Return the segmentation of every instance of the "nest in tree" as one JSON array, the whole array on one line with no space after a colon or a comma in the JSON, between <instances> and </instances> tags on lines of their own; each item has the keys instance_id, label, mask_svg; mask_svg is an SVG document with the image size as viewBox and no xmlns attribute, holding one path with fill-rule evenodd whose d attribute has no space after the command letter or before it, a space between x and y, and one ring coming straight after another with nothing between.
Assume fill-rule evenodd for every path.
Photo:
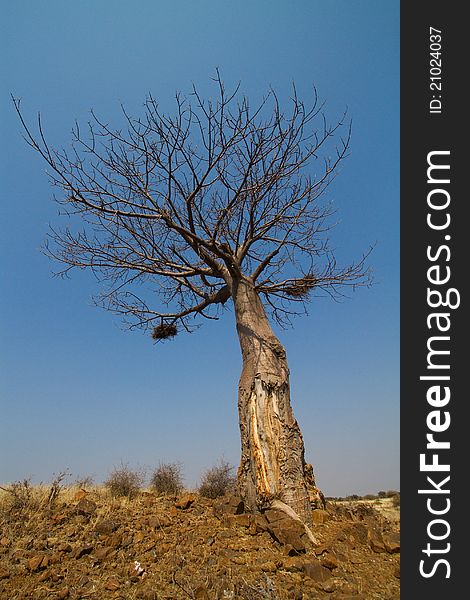
<instances>
[{"instance_id":1,"label":"nest in tree","mask_svg":"<svg viewBox=\"0 0 470 600\"><path fill-rule=\"evenodd\" d=\"M313 275L309 274L304 277L300 279L294 281L292 285L284 286L283 291L286 295L297 298L307 297L312 288L314 287L316 279Z\"/></svg>"},{"instance_id":2,"label":"nest in tree","mask_svg":"<svg viewBox=\"0 0 470 600\"><path fill-rule=\"evenodd\" d=\"M155 340L161 340L168 339L174 337L177 333L177 329L176 325L172 324L168 324L162 323L154 328L152 334L152 338Z\"/></svg>"}]
</instances>

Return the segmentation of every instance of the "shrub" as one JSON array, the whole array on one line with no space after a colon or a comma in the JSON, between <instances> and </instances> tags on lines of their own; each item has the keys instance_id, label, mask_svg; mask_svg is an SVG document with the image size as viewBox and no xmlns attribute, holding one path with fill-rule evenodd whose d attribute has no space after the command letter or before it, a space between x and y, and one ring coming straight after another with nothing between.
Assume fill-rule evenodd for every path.
<instances>
[{"instance_id":1,"label":"shrub","mask_svg":"<svg viewBox=\"0 0 470 600\"><path fill-rule=\"evenodd\" d=\"M37 511L54 505L63 489L62 482L68 475L66 471L58 474L51 483L49 489L41 483L39 486L33 486L30 479L25 479L14 482L7 488L0 487L7 494L4 506L7 510L20 511Z\"/></svg>"},{"instance_id":2,"label":"shrub","mask_svg":"<svg viewBox=\"0 0 470 600\"><path fill-rule=\"evenodd\" d=\"M161 463L152 475L151 482L151 486L160 494L172 494L176 495L183 490L183 479L180 465L176 463Z\"/></svg>"},{"instance_id":3,"label":"shrub","mask_svg":"<svg viewBox=\"0 0 470 600\"><path fill-rule=\"evenodd\" d=\"M52 505L58 498L59 495L63 489L62 481L69 476L68 471L63 471L58 474L54 479L51 484L47 500L47 503Z\"/></svg>"},{"instance_id":4,"label":"shrub","mask_svg":"<svg viewBox=\"0 0 470 600\"><path fill-rule=\"evenodd\" d=\"M129 499L135 497L138 493L143 484L145 477L143 472L131 469L129 466L121 464L121 466L116 468L111 472L106 481L105 485L109 490L113 497L128 497Z\"/></svg>"},{"instance_id":5,"label":"shrub","mask_svg":"<svg viewBox=\"0 0 470 600\"><path fill-rule=\"evenodd\" d=\"M75 486L81 489L91 488L94 484L94 480L92 476L83 476L78 478L77 478L74 483Z\"/></svg>"},{"instance_id":6,"label":"shrub","mask_svg":"<svg viewBox=\"0 0 470 600\"><path fill-rule=\"evenodd\" d=\"M201 496L213 499L223 495L234 488L236 484L236 477L232 474L234 467L221 459L218 464L209 469L203 474L199 488L199 492Z\"/></svg>"},{"instance_id":7,"label":"shrub","mask_svg":"<svg viewBox=\"0 0 470 600\"><path fill-rule=\"evenodd\" d=\"M400 494L401 493L397 492L392 497L392 505L395 507L400 507Z\"/></svg>"},{"instance_id":8,"label":"shrub","mask_svg":"<svg viewBox=\"0 0 470 600\"><path fill-rule=\"evenodd\" d=\"M8 510L12 510L37 509L39 505L39 501L29 478L23 480L14 482L7 488L0 488L7 493L5 507Z\"/></svg>"}]
</instances>

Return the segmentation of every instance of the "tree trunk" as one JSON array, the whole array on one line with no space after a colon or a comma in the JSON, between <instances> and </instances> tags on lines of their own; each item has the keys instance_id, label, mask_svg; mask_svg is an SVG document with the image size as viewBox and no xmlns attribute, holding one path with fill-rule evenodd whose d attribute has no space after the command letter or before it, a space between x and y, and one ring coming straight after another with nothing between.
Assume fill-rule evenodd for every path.
<instances>
[{"instance_id":1,"label":"tree trunk","mask_svg":"<svg viewBox=\"0 0 470 600\"><path fill-rule=\"evenodd\" d=\"M253 511L268 508L276 500L289 506L306 525L311 524L312 520L308 488L308 469L305 462L303 438L297 422L294 417L290 402L289 373L285 350L273 332L260 299L251 281L246 278L233 282L232 289L237 328L243 360L243 366L239 384L238 403L242 452L238 476L239 487L247 509Z\"/></svg>"}]
</instances>

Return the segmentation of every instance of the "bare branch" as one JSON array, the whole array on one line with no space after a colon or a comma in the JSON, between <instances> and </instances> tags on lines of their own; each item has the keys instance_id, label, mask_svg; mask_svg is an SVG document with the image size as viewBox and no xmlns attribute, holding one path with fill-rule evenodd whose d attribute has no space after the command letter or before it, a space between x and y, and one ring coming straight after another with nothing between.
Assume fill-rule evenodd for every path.
<instances>
[{"instance_id":1,"label":"bare branch","mask_svg":"<svg viewBox=\"0 0 470 600\"><path fill-rule=\"evenodd\" d=\"M328 245L331 208L323 199L349 149L352 128L345 115L329 126L315 90L310 107L300 100L294 84L290 100L283 109L275 91L271 89L254 108L240 92L240 83L228 92L217 69L214 79L216 97L205 100L194 85L188 97L176 94L174 114L164 114L151 94L145 101L143 115L135 119L123 106L123 128L113 128L92 111L87 137L76 122L69 149L53 149L47 140L40 114L35 135L24 118L17 99L12 98L27 141L49 166L51 183L62 191L58 201L71 224L61 230L51 228L44 252L64 265L63 274L75 268L89 268L104 286L96 302L122 316L131 328L165 326L158 335L174 331L177 323L190 332L197 324L194 317L215 318L231 296L234 281L249 277L279 323L304 310L309 297L320 292L339 299L343 289L370 284L370 274L365 265L367 255L357 262L339 268Z\"/></svg>"}]
</instances>

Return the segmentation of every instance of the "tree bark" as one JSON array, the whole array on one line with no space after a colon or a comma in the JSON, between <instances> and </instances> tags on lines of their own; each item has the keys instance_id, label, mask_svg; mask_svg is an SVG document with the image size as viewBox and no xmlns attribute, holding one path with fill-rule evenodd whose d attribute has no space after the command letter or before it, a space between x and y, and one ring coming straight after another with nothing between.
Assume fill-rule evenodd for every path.
<instances>
[{"instance_id":1,"label":"tree bark","mask_svg":"<svg viewBox=\"0 0 470 600\"><path fill-rule=\"evenodd\" d=\"M244 278L232 283L232 295L234 303L237 329L242 353L243 365L239 385L238 404L242 452L238 476L238 484L247 509L253 511L266 509L277 500L291 508L305 524L309 525L312 521L302 434L293 413L290 402L289 372L285 350L273 332L258 294L251 280Z\"/></svg>"}]
</instances>

